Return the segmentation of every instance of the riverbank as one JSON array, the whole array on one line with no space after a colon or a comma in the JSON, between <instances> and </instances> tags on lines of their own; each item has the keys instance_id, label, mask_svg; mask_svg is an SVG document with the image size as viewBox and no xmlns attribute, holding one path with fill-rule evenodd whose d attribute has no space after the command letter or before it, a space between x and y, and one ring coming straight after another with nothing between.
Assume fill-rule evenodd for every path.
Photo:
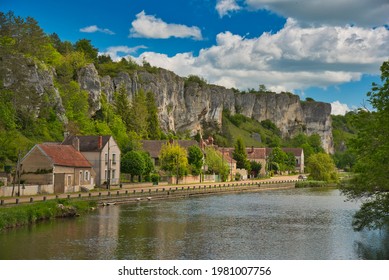
<instances>
[{"instance_id":1,"label":"riverbank","mask_svg":"<svg viewBox=\"0 0 389 280\"><path fill-rule=\"evenodd\" d=\"M231 193L256 192L273 189L282 189L295 188L296 180L284 180L280 181L270 180L268 181L257 181L226 183L184 186L168 186L164 187L156 186L148 188L126 189L119 189L115 190L73 194L65 194L53 196L27 197L22 197L14 199L1 200L0 215L0 230L32 224L44 220L56 218L71 217L79 215L88 211L94 207L118 204L137 203L147 201L154 201L185 198L212 195Z\"/></svg>"},{"instance_id":2,"label":"riverbank","mask_svg":"<svg viewBox=\"0 0 389 280\"><path fill-rule=\"evenodd\" d=\"M0 208L0 231L7 229L33 224L44 220L48 220L56 218L63 218L74 217L87 212L97 205L97 201L70 201L58 199L56 200L37 202L32 204L20 205L16 207L8 207Z\"/></svg>"}]
</instances>

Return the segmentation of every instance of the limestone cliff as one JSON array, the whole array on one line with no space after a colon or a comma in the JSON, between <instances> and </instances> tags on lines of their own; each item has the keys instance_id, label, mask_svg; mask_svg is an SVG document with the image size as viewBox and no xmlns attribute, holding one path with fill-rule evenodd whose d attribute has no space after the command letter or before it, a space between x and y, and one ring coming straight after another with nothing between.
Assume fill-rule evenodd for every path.
<instances>
[{"instance_id":1,"label":"limestone cliff","mask_svg":"<svg viewBox=\"0 0 389 280\"><path fill-rule=\"evenodd\" d=\"M302 131L310 135L315 133L319 134L322 140L324 149L332 154L333 148L331 116L331 104L319 102L301 102L298 96L288 93L264 93L260 94L250 93L241 94L220 86L202 84L191 82L187 82L182 78L171 72L160 68L155 74L144 71L138 71L131 74L121 73L115 77L106 76L99 79L93 65L88 65L85 70L80 70L78 79L83 89L87 90L90 94L94 111L100 107L97 101L98 92L104 92L110 101L114 92L121 87L125 87L130 100L139 89L154 92L159 110L159 117L162 128L166 131L183 131L188 130L193 136L200 128L203 123L211 124L221 127L222 113L225 108L233 114L239 113L259 121L268 119L275 123L285 137L290 137Z\"/></svg>"},{"instance_id":2,"label":"limestone cliff","mask_svg":"<svg viewBox=\"0 0 389 280\"><path fill-rule=\"evenodd\" d=\"M58 117L65 124L67 120L61 98L58 90L54 84L54 79L55 73L54 69L50 68L42 64L38 64L31 58L27 58L20 55L5 55L1 56L0 65L0 85L6 89L14 91L17 95L16 101L18 106L35 114L38 115L41 108L49 105L55 109L55 112Z\"/></svg>"},{"instance_id":3,"label":"limestone cliff","mask_svg":"<svg viewBox=\"0 0 389 280\"><path fill-rule=\"evenodd\" d=\"M154 69L151 73L146 71L135 71L130 74L122 72L114 77L107 76L100 77L94 65L90 64L77 72L77 80L81 88L89 93L90 112L91 116L101 107L100 101L103 92L110 103L116 90L122 87L126 89L129 99L133 98L136 92L141 89L153 92L159 109L159 117L162 128L166 131L189 131L194 136L204 123L220 127L222 122L222 113L224 109L229 110L232 114L239 113L259 121L268 119L275 123L285 137L292 136L299 132L304 132L308 134L318 133L321 137L325 150L333 153L333 147L331 121L331 104L316 102L301 102L298 96L287 93L265 93L259 94L249 93L241 94L220 86L210 85L203 83L190 82L172 72L162 69ZM34 92L34 103L30 100L25 100L25 106L29 106L38 115L42 103L49 104L55 108L56 114L63 123L67 122L60 94L54 83L56 72L43 64L37 64L34 60L20 56L3 56L0 65L0 79L3 87L14 91L23 96L24 92ZM32 95L26 95L28 99Z\"/></svg>"}]
</instances>

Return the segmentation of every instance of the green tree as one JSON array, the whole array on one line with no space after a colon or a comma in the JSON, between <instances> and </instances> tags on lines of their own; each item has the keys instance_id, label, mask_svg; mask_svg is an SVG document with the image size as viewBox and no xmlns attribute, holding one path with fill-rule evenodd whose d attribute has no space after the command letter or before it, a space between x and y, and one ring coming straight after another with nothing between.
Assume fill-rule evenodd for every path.
<instances>
[{"instance_id":1,"label":"green tree","mask_svg":"<svg viewBox=\"0 0 389 280\"><path fill-rule=\"evenodd\" d=\"M222 154L218 151L216 150L212 147L206 147L205 152L206 156L205 159L205 163L208 167L208 171L212 173L215 173L220 175L222 181L226 181L228 179L229 171L229 167L227 163L223 158Z\"/></svg>"},{"instance_id":2,"label":"green tree","mask_svg":"<svg viewBox=\"0 0 389 280\"><path fill-rule=\"evenodd\" d=\"M118 91L114 93L114 99L113 97L115 112L118 116L119 115L126 126L127 130L129 130L132 128L131 125L131 106L126 89L125 89L124 85L121 85Z\"/></svg>"},{"instance_id":3,"label":"green tree","mask_svg":"<svg viewBox=\"0 0 389 280\"><path fill-rule=\"evenodd\" d=\"M136 132L142 139L147 139L148 137L148 114L145 94L142 88L135 95L132 101L130 113L130 120L129 118L130 126L130 130L132 130Z\"/></svg>"},{"instance_id":4,"label":"green tree","mask_svg":"<svg viewBox=\"0 0 389 280\"><path fill-rule=\"evenodd\" d=\"M121 171L122 173L126 173L131 175L131 180L133 183L133 176L140 176L145 173L146 165L144 158L144 157L141 152L135 151L130 151L125 154L121 159Z\"/></svg>"},{"instance_id":5,"label":"green tree","mask_svg":"<svg viewBox=\"0 0 389 280\"><path fill-rule=\"evenodd\" d=\"M347 183L343 190L350 198L366 198L360 209L354 217L353 225L356 230L361 230L364 228L381 228L389 223L389 147L388 143L389 135L389 61L385 61L381 67L381 85L373 84L370 92L368 93L369 101L375 110L375 112L368 112L362 109L356 117L355 125L358 131L357 135L354 140L350 141L350 146L356 156L355 175L348 185Z\"/></svg>"},{"instance_id":6,"label":"green tree","mask_svg":"<svg viewBox=\"0 0 389 280\"><path fill-rule=\"evenodd\" d=\"M255 177L258 177L260 173L262 168L262 164L259 162L255 161L251 161L250 163L251 169L252 172Z\"/></svg>"},{"instance_id":7,"label":"green tree","mask_svg":"<svg viewBox=\"0 0 389 280\"><path fill-rule=\"evenodd\" d=\"M161 130L158 115L158 110L155 99L154 93L153 93L149 91L146 94L146 99L148 118L147 116L148 128L148 138L153 140L157 140L161 139Z\"/></svg>"},{"instance_id":8,"label":"green tree","mask_svg":"<svg viewBox=\"0 0 389 280\"><path fill-rule=\"evenodd\" d=\"M199 147L200 146L195 145L188 147L188 162L191 167L192 176L193 175L198 175L201 173L201 169L203 165L203 153Z\"/></svg>"},{"instance_id":9,"label":"green tree","mask_svg":"<svg viewBox=\"0 0 389 280\"><path fill-rule=\"evenodd\" d=\"M145 152L142 151L141 154L144 160L145 166L145 167L144 171L142 175L145 176L146 180L146 181L150 181L150 175L154 170L154 165L149 153Z\"/></svg>"},{"instance_id":10,"label":"green tree","mask_svg":"<svg viewBox=\"0 0 389 280\"><path fill-rule=\"evenodd\" d=\"M309 178L315 180L330 182L335 182L339 179L338 178L336 167L332 158L328 154L324 153L318 153L311 156L308 164L307 167L308 172L310 173Z\"/></svg>"},{"instance_id":11,"label":"green tree","mask_svg":"<svg viewBox=\"0 0 389 280\"><path fill-rule=\"evenodd\" d=\"M87 59L91 62L97 62L98 60L98 49L96 48L92 45L90 40L84 39L80 39L74 44L74 48L76 51L84 53Z\"/></svg>"},{"instance_id":12,"label":"green tree","mask_svg":"<svg viewBox=\"0 0 389 280\"><path fill-rule=\"evenodd\" d=\"M295 171L296 163L296 159L294 154L290 152L288 153L286 153L286 159L285 161L286 171L292 172Z\"/></svg>"},{"instance_id":13,"label":"green tree","mask_svg":"<svg viewBox=\"0 0 389 280\"><path fill-rule=\"evenodd\" d=\"M176 182L178 185L178 180L181 176L185 175L187 171L188 165L187 151L182 147L175 142L169 143L163 145L160 152L159 156L161 164L161 169L166 171L170 173L171 175L176 176Z\"/></svg>"},{"instance_id":14,"label":"green tree","mask_svg":"<svg viewBox=\"0 0 389 280\"><path fill-rule=\"evenodd\" d=\"M287 163L288 158L287 154L279 147L275 147L277 148L273 148L271 153L269 157L269 168L270 172L272 170L278 172L283 172L287 170L286 161Z\"/></svg>"},{"instance_id":15,"label":"green tree","mask_svg":"<svg viewBox=\"0 0 389 280\"><path fill-rule=\"evenodd\" d=\"M238 138L235 144L234 150L232 154L234 159L237 161L237 168L247 169L248 165L247 155L245 146L244 145L243 140L240 138Z\"/></svg>"}]
</instances>

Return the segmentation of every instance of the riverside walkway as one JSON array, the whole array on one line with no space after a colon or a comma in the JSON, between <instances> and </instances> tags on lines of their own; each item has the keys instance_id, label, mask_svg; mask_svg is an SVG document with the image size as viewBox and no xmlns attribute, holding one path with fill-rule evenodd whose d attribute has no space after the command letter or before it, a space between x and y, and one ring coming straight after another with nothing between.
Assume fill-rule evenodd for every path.
<instances>
[{"instance_id":1,"label":"riverside walkway","mask_svg":"<svg viewBox=\"0 0 389 280\"><path fill-rule=\"evenodd\" d=\"M106 205L135 202L176 198L181 198L193 196L210 195L220 193L245 192L254 192L271 189L277 189L294 188L295 182L299 181L297 174L296 176L279 176L261 180L255 180L232 182L187 184L185 185L170 185L134 184L125 184L120 188L116 186L109 190L105 189L95 190L88 192L57 194L0 198L0 206L14 206L19 204L23 204L56 199L70 199L93 200L97 200L99 205Z\"/></svg>"}]
</instances>

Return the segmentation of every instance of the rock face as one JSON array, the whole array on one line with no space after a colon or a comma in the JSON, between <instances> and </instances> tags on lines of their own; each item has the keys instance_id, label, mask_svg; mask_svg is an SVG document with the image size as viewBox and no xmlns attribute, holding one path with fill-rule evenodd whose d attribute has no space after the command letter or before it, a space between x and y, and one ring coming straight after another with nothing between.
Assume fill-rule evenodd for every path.
<instances>
[{"instance_id":1,"label":"rock face","mask_svg":"<svg viewBox=\"0 0 389 280\"><path fill-rule=\"evenodd\" d=\"M330 104L317 102L301 102L298 96L287 93L276 94L272 93L255 94L251 93L241 94L220 86L201 84L188 81L167 70L159 69L150 73L146 71L138 71L131 74L121 73L114 77L107 76L100 77L94 65L90 64L77 72L77 79L81 88L89 93L90 111L91 117L101 106L100 102L103 92L109 102L112 102L114 92L125 88L130 101L140 89L153 92L159 109L159 118L163 131L189 131L193 136L205 125L221 127L223 110L229 110L232 114L239 113L259 121L268 119L275 123L285 137L290 137L300 132L304 132L310 135L316 133L320 135L324 149L328 152L333 153L332 126L330 114L331 110ZM45 94L51 98L50 102L56 109L57 116L65 123L67 122L59 91L54 84L55 71L38 65L30 59L22 57L3 57L0 66L0 76L3 87L19 92L33 89L41 97ZM34 109L39 113L39 103Z\"/></svg>"},{"instance_id":2,"label":"rock face","mask_svg":"<svg viewBox=\"0 0 389 280\"><path fill-rule=\"evenodd\" d=\"M2 56L0 63L0 78L2 86L6 89L12 90L19 94L19 100L24 100L24 102L18 106L29 107L25 109L31 111L38 115L41 107L44 103L49 103L55 110L58 117L63 123L67 123L67 120L61 98L58 90L54 84L54 79L55 73L54 69L48 69L43 65L37 65L32 59L14 55L12 56ZM30 96L35 96L34 100L29 100Z\"/></svg>"},{"instance_id":3,"label":"rock face","mask_svg":"<svg viewBox=\"0 0 389 280\"><path fill-rule=\"evenodd\" d=\"M101 83L97 82L97 71L93 71L94 66L90 65L86 71L80 73L89 73L86 78L94 82L81 84L84 90L90 91L91 99L95 100L99 88L111 101L113 93L121 88L125 89L131 101L138 90L150 91L154 93L159 111L159 117L162 128L166 131L189 131L191 135L196 134L204 124L221 127L223 110L229 110L232 114L239 113L251 118L261 121L269 119L281 130L283 137L291 137L300 132L304 132L309 135L316 133L320 135L325 151L332 153L333 147L331 113L331 104L316 102L301 102L298 96L288 93L269 93L257 94L251 93L241 94L220 86L210 85L203 85L192 82L187 82L182 78L171 72L160 68L155 74L144 71L139 71L132 74L122 73L113 78L106 76L100 79Z\"/></svg>"}]
</instances>

